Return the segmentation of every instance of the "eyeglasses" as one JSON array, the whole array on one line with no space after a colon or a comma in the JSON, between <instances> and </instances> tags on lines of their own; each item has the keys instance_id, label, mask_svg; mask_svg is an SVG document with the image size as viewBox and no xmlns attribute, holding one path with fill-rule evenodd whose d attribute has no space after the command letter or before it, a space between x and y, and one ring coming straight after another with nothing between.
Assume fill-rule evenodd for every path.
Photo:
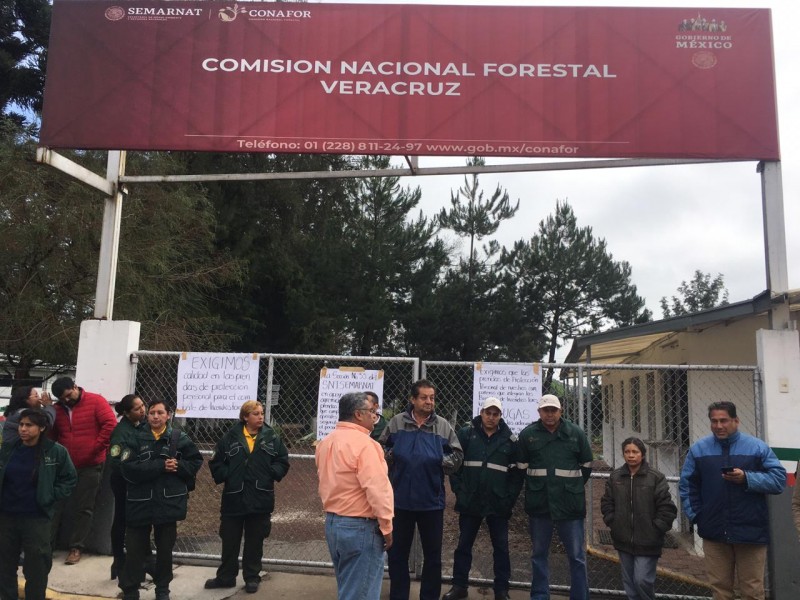
<instances>
[{"instance_id":1,"label":"eyeglasses","mask_svg":"<svg viewBox=\"0 0 800 600\"><path fill-rule=\"evenodd\" d=\"M364 411L369 412L374 415L377 414L378 410L375 408L368 408L362 407L362 408L355 409L363 412Z\"/></svg>"}]
</instances>

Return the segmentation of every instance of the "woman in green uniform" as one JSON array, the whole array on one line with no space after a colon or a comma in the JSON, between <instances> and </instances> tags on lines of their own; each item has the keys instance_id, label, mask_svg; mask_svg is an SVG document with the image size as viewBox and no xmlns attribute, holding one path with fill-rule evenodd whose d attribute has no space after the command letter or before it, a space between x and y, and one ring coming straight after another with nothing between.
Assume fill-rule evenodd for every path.
<instances>
[{"instance_id":1,"label":"woman in green uniform","mask_svg":"<svg viewBox=\"0 0 800 600\"><path fill-rule=\"evenodd\" d=\"M186 518L189 492L194 489L196 475L202 465L202 457L197 447L184 432L173 430L170 424L171 411L163 400L155 400L149 404L147 412L148 426L133 439L125 443L120 452L121 472L127 483L126 522L125 540L127 549L126 561L119 578L124 600L139 600L139 584L144 577L144 562L150 552L150 533L152 529L156 550L156 565L154 577L156 600L170 600L169 585L172 579L172 553L177 534L176 522Z\"/></svg>"},{"instance_id":2,"label":"woman in green uniform","mask_svg":"<svg viewBox=\"0 0 800 600\"><path fill-rule=\"evenodd\" d=\"M24 550L23 572L25 579L25 600L44 600L52 559L50 532L54 503L70 495L77 482L77 473L65 448L45 436L48 419L42 410L30 408L22 411L18 423L18 441L0 446L0 545L0 599L13 600L18 599L17 571L20 555Z\"/></svg>"},{"instance_id":3,"label":"woman in green uniform","mask_svg":"<svg viewBox=\"0 0 800 600\"><path fill-rule=\"evenodd\" d=\"M109 455L111 467L110 486L114 496L114 516L111 528L111 541L113 560L111 567L111 580L115 579L122 570L125 560L125 508L127 489L127 485L122 475L120 457L124 446L137 447L135 441L137 434L144 426L145 406L141 397L135 394L127 394L113 407L121 417L111 436Z\"/></svg>"},{"instance_id":4,"label":"woman in green uniform","mask_svg":"<svg viewBox=\"0 0 800 600\"><path fill-rule=\"evenodd\" d=\"M224 483L219 534L222 541L222 559L215 578L207 580L205 585L206 589L235 587L238 573L238 554L243 534L242 572L246 591L254 594L259 588L263 544L271 529L271 514L274 508L274 483L281 480L289 469L287 449L275 431L264 422L263 406L255 400L244 402L240 410L240 420L219 441L209 464L215 483Z\"/></svg>"}]
</instances>

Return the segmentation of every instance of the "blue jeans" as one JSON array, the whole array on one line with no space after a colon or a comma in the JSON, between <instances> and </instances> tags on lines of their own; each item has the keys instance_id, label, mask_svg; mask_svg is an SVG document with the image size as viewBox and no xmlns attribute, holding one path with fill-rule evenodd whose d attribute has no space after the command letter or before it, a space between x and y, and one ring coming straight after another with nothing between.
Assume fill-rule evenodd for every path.
<instances>
[{"instance_id":1,"label":"blue jeans","mask_svg":"<svg viewBox=\"0 0 800 600\"><path fill-rule=\"evenodd\" d=\"M493 588L495 592L505 592L509 591L510 567L510 562L508 540L508 519L497 516L490 515L485 517L493 549L494 583ZM453 585L468 588L468 579L473 557L472 550L484 517L463 514L459 514L459 539L457 547L454 553L453 578Z\"/></svg>"},{"instance_id":2,"label":"blue jeans","mask_svg":"<svg viewBox=\"0 0 800 600\"><path fill-rule=\"evenodd\" d=\"M388 553L388 561L390 581L390 600L409 600L410 589L409 558L415 527L418 531L423 553L423 564L420 582L420 600L439 600L441 596L443 510L413 511L396 509L393 521L393 544Z\"/></svg>"},{"instance_id":3,"label":"blue jeans","mask_svg":"<svg viewBox=\"0 0 800 600\"><path fill-rule=\"evenodd\" d=\"M379 600L383 575L383 558L384 538L380 531L376 520L359 517L340 516L332 513L326 513L325 528L326 539L335 570L339 600Z\"/></svg>"},{"instance_id":4,"label":"blue jeans","mask_svg":"<svg viewBox=\"0 0 800 600\"><path fill-rule=\"evenodd\" d=\"M553 521L548 518L534 517L529 517L529 531L532 541L532 571L531 600L546 600L550 599L549 586L549 574L548 557L554 528L558 531L559 537L565 548L569 562L571 584L569 600L589 600L588 581L586 562L584 519L557 521Z\"/></svg>"},{"instance_id":5,"label":"blue jeans","mask_svg":"<svg viewBox=\"0 0 800 600\"><path fill-rule=\"evenodd\" d=\"M629 600L655 600L655 584L658 556L650 556L634 555L618 550L620 561L624 588Z\"/></svg>"}]
</instances>

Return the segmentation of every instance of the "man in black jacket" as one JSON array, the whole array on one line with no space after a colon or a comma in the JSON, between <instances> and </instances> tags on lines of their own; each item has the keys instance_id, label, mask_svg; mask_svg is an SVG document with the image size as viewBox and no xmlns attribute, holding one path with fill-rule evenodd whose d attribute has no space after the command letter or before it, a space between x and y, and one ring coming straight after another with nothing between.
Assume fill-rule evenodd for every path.
<instances>
[{"instance_id":1,"label":"man in black jacket","mask_svg":"<svg viewBox=\"0 0 800 600\"><path fill-rule=\"evenodd\" d=\"M510 562L508 544L508 522L523 482L522 475L515 467L517 460L517 449L516 438L501 417L502 406L499 399L491 397L484 401L479 416L475 417L470 425L463 428L457 434L464 451L464 461L459 471L450 477L451 486L457 498L455 508L459 515L459 542L454 554L453 587L443 596L443 600L459 600L467 597L468 578L472 562L472 549L482 521L486 520L493 548L494 570L494 594L496 600L506 600L508 596L510 573Z\"/></svg>"}]
</instances>

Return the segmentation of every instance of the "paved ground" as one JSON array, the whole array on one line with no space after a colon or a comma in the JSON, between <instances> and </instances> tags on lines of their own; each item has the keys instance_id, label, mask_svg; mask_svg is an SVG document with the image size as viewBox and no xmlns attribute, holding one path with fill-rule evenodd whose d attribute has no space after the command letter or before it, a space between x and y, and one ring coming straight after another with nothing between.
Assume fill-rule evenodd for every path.
<instances>
[{"instance_id":1,"label":"paved ground","mask_svg":"<svg viewBox=\"0 0 800 600\"><path fill-rule=\"evenodd\" d=\"M172 600L221 600L225 598L235 598L239 600L278 600L282 599L303 600L331 600L336 598L336 584L331 572L322 570L312 573L307 570L292 572L278 571L273 567L265 574L259 591L255 594L247 594L242 587L224 590L206 590L202 587L206 579L215 576L215 567L208 566L176 565L171 590ZM60 551L55 554L48 585L52 593L48 594L48 600L68 600L75 597L94 598L116 598L119 591L116 582L109 580L111 557L85 555L78 565L71 566L63 565L66 552ZM470 588L470 600L493 600L491 588ZM154 588L149 579L141 593L141 600L154 600ZM528 590L511 590L511 600L525 600L529 598ZM416 582L412 582L411 600L419 597L419 587ZM387 578L383 584L382 600L388 600L389 583ZM553 600L566 599L565 595L552 595ZM444 584L443 592L450 587ZM20 570L20 585L23 583Z\"/></svg>"}]
</instances>

